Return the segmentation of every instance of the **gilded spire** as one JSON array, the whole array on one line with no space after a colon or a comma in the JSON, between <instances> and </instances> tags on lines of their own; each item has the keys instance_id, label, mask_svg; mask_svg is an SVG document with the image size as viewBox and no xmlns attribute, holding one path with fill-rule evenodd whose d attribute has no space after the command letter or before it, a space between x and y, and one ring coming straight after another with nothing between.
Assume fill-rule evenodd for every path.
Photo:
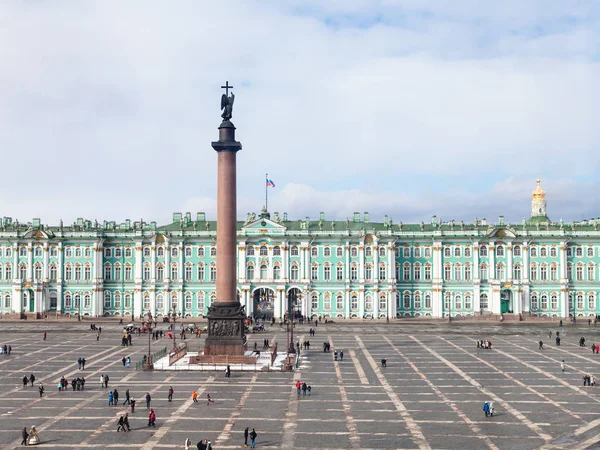
<instances>
[{"instance_id":1,"label":"gilded spire","mask_svg":"<svg viewBox=\"0 0 600 450\"><path fill-rule=\"evenodd\" d=\"M537 181L537 185L536 189L532 192L532 198L533 200L544 201L545 199L546 192L541 188L541 182L540 178L537 178L536 183Z\"/></svg>"}]
</instances>

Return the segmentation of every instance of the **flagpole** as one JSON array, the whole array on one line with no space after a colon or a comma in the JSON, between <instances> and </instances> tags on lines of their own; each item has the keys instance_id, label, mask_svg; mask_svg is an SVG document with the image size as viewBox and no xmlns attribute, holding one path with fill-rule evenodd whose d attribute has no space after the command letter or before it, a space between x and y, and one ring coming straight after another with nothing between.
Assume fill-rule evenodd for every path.
<instances>
[{"instance_id":1,"label":"flagpole","mask_svg":"<svg viewBox=\"0 0 600 450\"><path fill-rule=\"evenodd\" d=\"M267 182L268 178L268 173L266 173L265 176L265 208L268 213L268 186Z\"/></svg>"}]
</instances>

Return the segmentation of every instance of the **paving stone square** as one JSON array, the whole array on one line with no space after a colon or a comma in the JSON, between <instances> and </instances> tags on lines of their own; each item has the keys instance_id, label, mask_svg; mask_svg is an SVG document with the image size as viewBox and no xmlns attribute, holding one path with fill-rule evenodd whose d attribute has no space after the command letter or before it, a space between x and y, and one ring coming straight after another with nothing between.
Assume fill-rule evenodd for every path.
<instances>
[{"instance_id":1,"label":"paving stone square","mask_svg":"<svg viewBox=\"0 0 600 450\"><path fill-rule=\"evenodd\" d=\"M182 448L188 436L194 444L201 439L211 439L214 449L243 448L243 431L246 426L258 430L257 448L374 449L559 449L594 448L600 441L600 387L583 387L583 374L600 374L600 357L577 345L579 335L596 341L600 334L595 327L570 326L560 347L548 345L541 352L536 343L555 326L548 324L479 325L475 324L437 324L434 330L426 323L338 323L319 326L310 351L303 352L299 370L293 373L269 372L234 372L229 380L220 372L136 371L135 365L147 351L147 336L134 336L132 348L120 346L121 327L115 322L104 324L100 341L84 322L30 323L0 322L0 344L10 344L13 350L10 356L0 356L0 449L19 448L21 427L36 425L44 448L132 448L145 450ZM87 380L84 391L59 391L56 384L62 375L69 379L83 375ZM279 327L269 327L265 333L249 336L250 346L264 338L285 342L286 336ZM148 428L144 395L151 394L151 406L157 414L156 428ZM330 341L332 349L344 350L344 360L334 361L333 353L324 353L315 342ZM116 432L118 417L128 410L132 432ZM298 379L312 386L311 396L297 395L294 384ZM486 418L481 409L484 401L494 401L496 415ZM494 341L492 350L476 349L475 340L481 337ZM172 341L166 338L150 343L152 351L172 346ZM108 406L108 391L119 390L119 406ZM127 388L137 402L134 414L124 402ZM22 377L35 374L34 386L22 387ZM204 339L193 339L188 342L192 351L202 346ZM110 375L109 389L100 386L100 374ZM308 326L298 326L300 339L308 339ZM166 400L170 385L176 391L172 403ZM85 370L78 369L77 358L87 358ZM132 367L123 367L121 357L130 356ZM193 389L200 395L197 405L190 400ZM40 382L46 389L42 398L37 390ZM389 361L386 368L379 363L384 356ZM207 406L206 393L216 401ZM559 365L564 358L566 366L564 373ZM49 334L46 342L41 338L45 330Z\"/></svg>"}]
</instances>

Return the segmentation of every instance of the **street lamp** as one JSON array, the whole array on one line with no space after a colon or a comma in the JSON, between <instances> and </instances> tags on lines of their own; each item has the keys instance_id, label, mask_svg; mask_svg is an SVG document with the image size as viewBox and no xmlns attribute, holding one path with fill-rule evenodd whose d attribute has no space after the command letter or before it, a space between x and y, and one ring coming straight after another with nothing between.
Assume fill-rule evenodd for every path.
<instances>
[{"instance_id":1,"label":"street lamp","mask_svg":"<svg viewBox=\"0 0 600 450\"><path fill-rule=\"evenodd\" d=\"M148 316L148 352L146 360L146 364L144 366L145 370L152 370L153 368L153 364L151 352L151 346L152 324L152 315L150 311L149 310L147 314Z\"/></svg>"}]
</instances>

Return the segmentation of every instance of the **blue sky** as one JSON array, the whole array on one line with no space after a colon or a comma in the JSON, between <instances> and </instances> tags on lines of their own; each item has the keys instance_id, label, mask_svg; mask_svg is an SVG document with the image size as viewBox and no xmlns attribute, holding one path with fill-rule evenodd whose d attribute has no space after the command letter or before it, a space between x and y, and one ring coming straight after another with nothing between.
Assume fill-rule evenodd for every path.
<instances>
[{"instance_id":1,"label":"blue sky","mask_svg":"<svg viewBox=\"0 0 600 450\"><path fill-rule=\"evenodd\" d=\"M289 213L289 217L316 217L323 210L328 218L342 219L356 211L369 211L373 220L387 214L397 222L428 220L434 214L448 220L496 219L501 214L514 223L529 215L530 195L539 172L548 195L548 213L553 220L600 216L599 145L600 63L600 3L587 1L508 0L501 2L422 0L295 0L229 1L226 6L189 0L177 2L100 0L87 2L4 2L0 4L0 99L0 147L3 153L2 214L27 221L36 216L50 223L84 217L119 221L128 218L168 221L173 211L205 211L214 218L216 190L216 154L209 145L218 135L220 85L227 79L237 88L234 121L244 148L238 157L239 218L263 207L265 172L278 184L270 192L270 210Z\"/></svg>"}]
</instances>

